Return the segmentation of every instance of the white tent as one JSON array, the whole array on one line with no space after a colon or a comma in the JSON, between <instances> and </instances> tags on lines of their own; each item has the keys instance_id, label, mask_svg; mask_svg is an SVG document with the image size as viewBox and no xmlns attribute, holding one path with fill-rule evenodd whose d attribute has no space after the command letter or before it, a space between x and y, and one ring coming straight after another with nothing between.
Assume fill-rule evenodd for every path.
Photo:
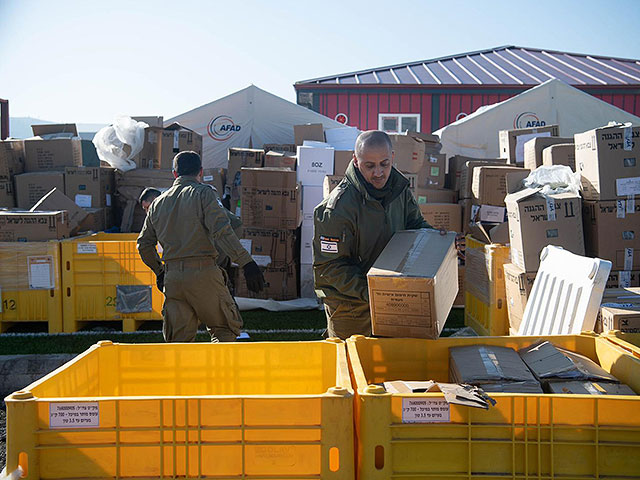
<instances>
[{"instance_id":1,"label":"white tent","mask_svg":"<svg viewBox=\"0 0 640 480\"><path fill-rule=\"evenodd\" d=\"M480 158L499 158L499 148L498 131L502 130L558 124L560 137L570 137L577 133L608 124L611 120L622 123L629 122L640 126L640 118L556 79L551 79L516 96L499 103L481 107L475 112L434 132L439 135L443 153L450 155L461 155Z\"/></svg>"},{"instance_id":2,"label":"white tent","mask_svg":"<svg viewBox=\"0 0 640 480\"><path fill-rule=\"evenodd\" d=\"M293 126L308 123L321 123L327 128L345 127L343 125L309 109L295 104L251 85L237 92L174 117L165 121L165 125L177 122L201 134L203 138L203 167L208 168L227 167L227 150L232 147L261 148L265 143L288 144L294 143Z\"/></svg>"}]
</instances>

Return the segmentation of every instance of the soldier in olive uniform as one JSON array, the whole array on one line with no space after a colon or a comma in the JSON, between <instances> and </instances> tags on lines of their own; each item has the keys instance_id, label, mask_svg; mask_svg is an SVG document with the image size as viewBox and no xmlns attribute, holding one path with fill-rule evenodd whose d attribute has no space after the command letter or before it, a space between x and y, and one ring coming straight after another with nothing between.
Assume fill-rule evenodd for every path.
<instances>
[{"instance_id":1,"label":"soldier in olive uniform","mask_svg":"<svg viewBox=\"0 0 640 480\"><path fill-rule=\"evenodd\" d=\"M227 288L225 275L216 262L220 250L243 269L248 289L255 292L262 290L264 281L261 271L249 254L241 245L232 228L214 189L201 183L202 167L199 155L194 152L180 152L174 159L174 185L152 202L137 242L139 254L144 262L157 275L159 287L164 287L165 301L163 309L164 324L163 332L166 342L189 342L195 339L199 321L206 325L213 341L234 341L241 330L242 320L237 307ZM158 241L163 249L164 266L155 250Z\"/></svg>"},{"instance_id":2,"label":"soldier in olive uniform","mask_svg":"<svg viewBox=\"0 0 640 480\"><path fill-rule=\"evenodd\" d=\"M372 335L366 274L372 265L396 231L409 229L432 228L424 219L409 187L409 182L393 165L393 151L389 136L381 131L365 131L358 137L352 162L348 166L345 177L326 199L315 208L314 215L313 268L316 293L323 299L328 323L327 335L345 339L354 334Z\"/></svg>"}]
</instances>

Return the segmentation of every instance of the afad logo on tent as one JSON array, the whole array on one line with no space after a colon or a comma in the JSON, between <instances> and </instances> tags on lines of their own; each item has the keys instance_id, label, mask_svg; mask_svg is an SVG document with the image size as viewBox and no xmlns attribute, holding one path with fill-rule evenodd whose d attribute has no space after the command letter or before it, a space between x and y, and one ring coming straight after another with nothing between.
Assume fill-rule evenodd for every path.
<instances>
[{"instance_id":1,"label":"afad logo on tent","mask_svg":"<svg viewBox=\"0 0 640 480\"><path fill-rule=\"evenodd\" d=\"M547 124L544 120L540 120L536 114L532 112L525 112L516 116L514 120L514 129L527 128L532 128L544 126Z\"/></svg>"},{"instance_id":2,"label":"afad logo on tent","mask_svg":"<svg viewBox=\"0 0 640 480\"><path fill-rule=\"evenodd\" d=\"M218 141L225 141L229 139L237 132L241 130L241 126L235 124L230 116L222 115L212 119L207 128L207 132L212 139Z\"/></svg>"}]
</instances>

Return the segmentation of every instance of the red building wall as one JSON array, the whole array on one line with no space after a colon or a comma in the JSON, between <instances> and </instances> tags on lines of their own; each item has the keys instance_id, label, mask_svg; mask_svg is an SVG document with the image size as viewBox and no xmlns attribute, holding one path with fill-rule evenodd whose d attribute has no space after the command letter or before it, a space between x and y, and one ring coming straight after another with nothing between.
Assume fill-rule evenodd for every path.
<instances>
[{"instance_id":1,"label":"red building wall","mask_svg":"<svg viewBox=\"0 0 640 480\"><path fill-rule=\"evenodd\" d=\"M502 92L481 93L473 92L433 93L405 92L399 89L386 91L364 90L360 91L352 90L344 92L338 91L320 91L313 89L307 90L314 93L314 110L330 118L335 118L339 112L348 115L348 124L366 130L378 128L378 113L420 113L421 132L431 132L456 120L460 114L471 114L479 107L506 100L527 88ZM640 95L635 88L633 93L622 92L604 93L589 92L595 96L630 113L640 116ZM298 91L306 91L303 87Z\"/></svg>"}]
</instances>

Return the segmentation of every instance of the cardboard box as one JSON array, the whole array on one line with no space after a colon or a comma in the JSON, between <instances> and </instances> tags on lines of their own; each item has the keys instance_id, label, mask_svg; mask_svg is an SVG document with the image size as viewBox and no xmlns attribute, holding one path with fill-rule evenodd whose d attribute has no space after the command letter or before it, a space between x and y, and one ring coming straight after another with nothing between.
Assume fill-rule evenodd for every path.
<instances>
[{"instance_id":1,"label":"cardboard box","mask_svg":"<svg viewBox=\"0 0 640 480\"><path fill-rule=\"evenodd\" d=\"M90 231L95 232L105 231L113 226L113 208L82 208L86 214L86 217L81 222L77 230L80 232L86 232Z\"/></svg>"},{"instance_id":2,"label":"cardboard box","mask_svg":"<svg viewBox=\"0 0 640 480\"><path fill-rule=\"evenodd\" d=\"M295 152L287 152L267 151L265 154L264 167L279 167L288 168L292 170L296 169L297 158Z\"/></svg>"},{"instance_id":3,"label":"cardboard box","mask_svg":"<svg viewBox=\"0 0 640 480\"><path fill-rule=\"evenodd\" d=\"M64 192L64 172L50 171L52 172L34 172L21 174L15 176L16 198L17 207L28 210L45 195L56 187L60 192Z\"/></svg>"},{"instance_id":4,"label":"cardboard box","mask_svg":"<svg viewBox=\"0 0 640 480\"><path fill-rule=\"evenodd\" d=\"M23 173L25 164L24 141L22 140L6 140L4 141L0 141L0 182L12 182L15 175Z\"/></svg>"},{"instance_id":5,"label":"cardboard box","mask_svg":"<svg viewBox=\"0 0 640 480\"><path fill-rule=\"evenodd\" d=\"M132 119L136 121L141 122L147 123L148 127L157 127L162 128L163 126L164 120L163 116L133 116Z\"/></svg>"},{"instance_id":6,"label":"cardboard box","mask_svg":"<svg viewBox=\"0 0 640 480\"><path fill-rule=\"evenodd\" d=\"M241 208L241 214L243 225L247 227L286 229L296 229L301 223L301 186L296 183L296 173L288 169L268 168L241 168L241 192L242 197Z\"/></svg>"},{"instance_id":7,"label":"cardboard box","mask_svg":"<svg viewBox=\"0 0 640 480\"><path fill-rule=\"evenodd\" d=\"M431 188L444 188L445 182L446 156L443 154L425 154L422 170L424 171L425 177L425 183L420 182L419 186L423 186Z\"/></svg>"},{"instance_id":8,"label":"cardboard box","mask_svg":"<svg viewBox=\"0 0 640 480\"><path fill-rule=\"evenodd\" d=\"M313 244L314 232L314 228L313 224L305 224L307 225L302 225L301 230L300 260L300 264L313 264L313 249L312 251Z\"/></svg>"},{"instance_id":9,"label":"cardboard box","mask_svg":"<svg viewBox=\"0 0 640 480\"><path fill-rule=\"evenodd\" d=\"M334 175L344 176L348 167L352 160L354 155L354 150L334 150Z\"/></svg>"},{"instance_id":10,"label":"cardboard box","mask_svg":"<svg viewBox=\"0 0 640 480\"><path fill-rule=\"evenodd\" d=\"M313 225L314 219L314 208L321 203L323 199L323 186L315 186L303 185L302 190L302 201L303 223Z\"/></svg>"},{"instance_id":11,"label":"cardboard box","mask_svg":"<svg viewBox=\"0 0 640 480\"><path fill-rule=\"evenodd\" d=\"M327 198L331 192L342 180L345 177L341 175L328 175L324 177L323 186L323 198Z\"/></svg>"},{"instance_id":12,"label":"cardboard box","mask_svg":"<svg viewBox=\"0 0 640 480\"><path fill-rule=\"evenodd\" d=\"M483 160L479 161L470 161L464 162L460 168L459 179L459 199L472 198L472 187L474 175L474 170L482 166L507 166L504 160L497 161L491 160Z\"/></svg>"},{"instance_id":13,"label":"cardboard box","mask_svg":"<svg viewBox=\"0 0 640 480\"><path fill-rule=\"evenodd\" d=\"M452 190L431 188L427 188L417 187L415 197L418 204L439 203L457 203L457 192Z\"/></svg>"},{"instance_id":14,"label":"cardboard box","mask_svg":"<svg viewBox=\"0 0 640 480\"><path fill-rule=\"evenodd\" d=\"M640 287L640 271L620 271L612 270L610 273L605 286L606 289L615 288Z\"/></svg>"},{"instance_id":15,"label":"cardboard box","mask_svg":"<svg viewBox=\"0 0 640 480\"><path fill-rule=\"evenodd\" d=\"M31 209L32 212L41 211L66 211L70 230L72 232L76 231L80 224L88 214L83 209L76 205L76 203L67 196L60 190L54 188L40 199Z\"/></svg>"},{"instance_id":16,"label":"cardboard box","mask_svg":"<svg viewBox=\"0 0 640 480\"><path fill-rule=\"evenodd\" d=\"M612 262L612 270L640 270L640 202L634 201L630 204L624 200L617 201L585 201L583 205L583 219L585 235L585 248L588 256L595 256ZM633 214L628 211L629 207L633 207Z\"/></svg>"},{"instance_id":17,"label":"cardboard box","mask_svg":"<svg viewBox=\"0 0 640 480\"><path fill-rule=\"evenodd\" d=\"M548 147L557 144L562 144L573 143L573 138L545 136L541 137L535 137L528 141L524 145L524 167L530 170L534 170L543 164L543 150Z\"/></svg>"},{"instance_id":18,"label":"cardboard box","mask_svg":"<svg viewBox=\"0 0 640 480\"><path fill-rule=\"evenodd\" d=\"M565 165L570 167L574 172L576 171L575 160L575 143L563 143L550 146L545 148L542 153L543 165L547 166L556 165Z\"/></svg>"},{"instance_id":19,"label":"cardboard box","mask_svg":"<svg viewBox=\"0 0 640 480\"><path fill-rule=\"evenodd\" d=\"M177 123L174 123L164 128L150 127L145 129L145 140L142 151L136 156L134 160L138 168L159 169L173 169L173 160L176 154L182 151L194 151L202 157L202 136L194 131Z\"/></svg>"},{"instance_id":20,"label":"cardboard box","mask_svg":"<svg viewBox=\"0 0 640 480\"><path fill-rule=\"evenodd\" d=\"M32 129L35 136L24 140L25 156L25 172L34 172L56 170L61 170L68 166L82 166L82 149L81 140L74 124L47 124L45 125L33 125Z\"/></svg>"},{"instance_id":21,"label":"cardboard box","mask_svg":"<svg viewBox=\"0 0 640 480\"><path fill-rule=\"evenodd\" d=\"M511 249L511 262L528 272L537 271L540 264L540 252L547 245L559 246L577 255L585 255L585 249L581 211L581 196L568 193L551 195L547 197L541 196L539 188L529 188L508 195L505 199L509 225L509 234ZM552 216L549 214L550 208L554 208Z\"/></svg>"},{"instance_id":22,"label":"cardboard box","mask_svg":"<svg viewBox=\"0 0 640 480\"><path fill-rule=\"evenodd\" d=\"M425 204L419 204L420 210L425 220L434 228L441 230L460 232L462 231L462 207L457 204L429 203Z\"/></svg>"},{"instance_id":23,"label":"cardboard box","mask_svg":"<svg viewBox=\"0 0 640 480\"><path fill-rule=\"evenodd\" d=\"M65 187L64 191L67 196L75 201L78 206L85 208L94 208L109 207L113 205L113 196L115 193L115 170L111 168L99 167L65 167Z\"/></svg>"},{"instance_id":24,"label":"cardboard box","mask_svg":"<svg viewBox=\"0 0 640 480\"><path fill-rule=\"evenodd\" d=\"M558 125L543 125L532 128L524 128L509 130L503 130L499 131L499 145L500 157L507 159L507 163L524 165L524 144L533 138L538 137L558 137Z\"/></svg>"},{"instance_id":25,"label":"cardboard box","mask_svg":"<svg viewBox=\"0 0 640 480\"><path fill-rule=\"evenodd\" d=\"M295 156L298 147L294 144L263 144L262 150L265 152L273 151L278 152L292 152Z\"/></svg>"},{"instance_id":26,"label":"cardboard box","mask_svg":"<svg viewBox=\"0 0 640 480\"><path fill-rule=\"evenodd\" d=\"M588 200L614 200L618 198L625 198L631 195L636 196L640 195L640 127L610 126L596 129L574 135L576 171L580 173L582 177L583 197Z\"/></svg>"},{"instance_id":27,"label":"cardboard box","mask_svg":"<svg viewBox=\"0 0 640 480\"><path fill-rule=\"evenodd\" d=\"M325 142L324 129L323 124L306 124L302 125L296 125L293 127L294 131L294 141L296 146L300 146L303 145L304 140L310 140L314 141Z\"/></svg>"},{"instance_id":28,"label":"cardboard box","mask_svg":"<svg viewBox=\"0 0 640 480\"><path fill-rule=\"evenodd\" d=\"M44 212L8 211L0 211L0 241L5 242L19 241L24 242L57 240L69 237L71 233L66 211Z\"/></svg>"},{"instance_id":29,"label":"cardboard box","mask_svg":"<svg viewBox=\"0 0 640 480\"><path fill-rule=\"evenodd\" d=\"M202 183L208 184L213 186L216 190L220 198L222 198L224 194L224 170L220 168L207 168L203 170L203 176Z\"/></svg>"},{"instance_id":30,"label":"cardboard box","mask_svg":"<svg viewBox=\"0 0 640 480\"><path fill-rule=\"evenodd\" d=\"M449 348L449 378L450 382L476 385L488 392L535 393L542 393L542 387L513 348L490 345L469 345Z\"/></svg>"},{"instance_id":31,"label":"cardboard box","mask_svg":"<svg viewBox=\"0 0 640 480\"><path fill-rule=\"evenodd\" d=\"M317 299L317 294L316 296L315 289L313 271L313 264L300 264L300 298L310 298Z\"/></svg>"},{"instance_id":32,"label":"cardboard box","mask_svg":"<svg viewBox=\"0 0 640 480\"><path fill-rule=\"evenodd\" d=\"M627 333L640 333L640 297L638 297L638 302L636 303L625 301L603 303L600 309L599 316L602 323L602 331L605 332L612 330L618 330Z\"/></svg>"},{"instance_id":33,"label":"cardboard box","mask_svg":"<svg viewBox=\"0 0 640 480\"><path fill-rule=\"evenodd\" d=\"M444 235L429 229L396 232L377 259L367 274L373 335L400 337L437 338L442 330L458 292L457 252L455 246L455 233L451 232Z\"/></svg>"},{"instance_id":34,"label":"cardboard box","mask_svg":"<svg viewBox=\"0 0 640 480\"><path fill-rule=\"evenodd\" d=\"M228 153L228 163L225 187L225 191L231 196L231 211L234 212L236 203L240 199L241 185L241 168L259 168L263 166L264 162L264 150L241 148L229 148Z\"/></svg>"},{"instance_id":35,"label":"cardboard box","mask_svg":"<svg viewBox=\"0 0 640 480\"><path fill-rule=\"evenodd\" d=\"M567 379L572 380L584 380L617 382L616 378L592 360L580 354L556 347L548 340L536 342L527 347L521 349L517 352L526 365L540 382L547 382Z\"/></svg>"},{"instance_id":36,"label":"cardboard box","mask_svg":"<svg viewBox=\"0 0 640 480\"><path fill-rule=\"evenodd\" d=\"M507 193L507 175L516 172L523 172L524 169L519 167L497 166L479 166L473 169L473 177L471 191L471 196L474 204L481 205L491 205L500 207L504 206Z\"/></svg>"},{"instance_id":37,"label":"cardboard box","mask_svg":"<svg viewBox=\"0 0 640 480\"><path fill-rule=\"evenodd\" d=\"M265 281L264 286L264 290L258 294L248 291L244 276L238 268L235 285L235 293L237 297L268 299L281 300L290 300L298 298L297 277L297 271L296 264L294 263L288 265L276 267L271 266L261 268Z\"/></svg>"},{"instance_id":38,"label":"cardboard box","mask_svg":"<svg viewBox=\"0 0 640 480\"><path fill-rule=\"evenodd\" d=\"M280 266L292 263L296 258L296 230L264 229L247 227L243 227L241 236L243 245L252 256L258 256L269 257L271 266Z\"/></svg>"},{"instance_id":39,"label":"cardboard box","mask_svg":"<svg viewBox=\"0 0 640 480\"><path fill-rule=\"evenodd\" d=\"M445 187L460 192L461 190L461 177L463 169L467 168L466 165L467 162L486 162L487 165L506 165L506 159L482 159L473 157L469 157L458 155L456 155L448 158L446 178L445 179ZM466 174L471 179L473 174Z\"/></svg>"},{"instance_id":40,"label":"cardboard box","mask_svg":"<svg viewBox=\"0 0 640 480\"><path fill-rule=\"evenodd\" d=\"M515 264L503 264L504 273L506 297L510 329L517 332L522 321L523 316L527 301L534 283L537 272L526 272Z\"/></svg>"},{"instance_id":41,"label":"cardboard box","mask_svg":"<svg viewBox=\"0 0 640 480\"><path fill-rule=\"evenodd\" d=\"M575 381L553 382L549 382L547 392L554 394L570 394L593 395L637 395L628 385L615 383L605 382L579 381Z\"/></svg>"},{"instance_id":42,"label":"cardboard box","mask_svg":"<svg viewBox=\"0 0 640 480\"><path fill-rule=\"evenodd\" d=\"M394 156L394 166L399 170L403 172L414 173L418 173L424 164L425 149L425 145L423 141L412 136L400 134L390 134Z\"/></svg>"},{"instance_id":43,"label":"cardboard box","mask_svg":"<svg viewBox=\"0 0 640 480\"><path fill-rule=\"evenodd\" d=\"M13 181L9 182L0 182L0 208L15 208L15 197L14 190Z\"/></svg>"},{"instance_id":44,"label":"cardboard box","mask_svg":"<svg viewBox=\"0 0 640 480\"><path fill-rule=\"evenodd\" d=\"M304 186L322 186L325 175L333 175L334 171L334 148L324 148L301 146L297 150L297 175L298 181Z\"/></svg>"}]
</instances>

